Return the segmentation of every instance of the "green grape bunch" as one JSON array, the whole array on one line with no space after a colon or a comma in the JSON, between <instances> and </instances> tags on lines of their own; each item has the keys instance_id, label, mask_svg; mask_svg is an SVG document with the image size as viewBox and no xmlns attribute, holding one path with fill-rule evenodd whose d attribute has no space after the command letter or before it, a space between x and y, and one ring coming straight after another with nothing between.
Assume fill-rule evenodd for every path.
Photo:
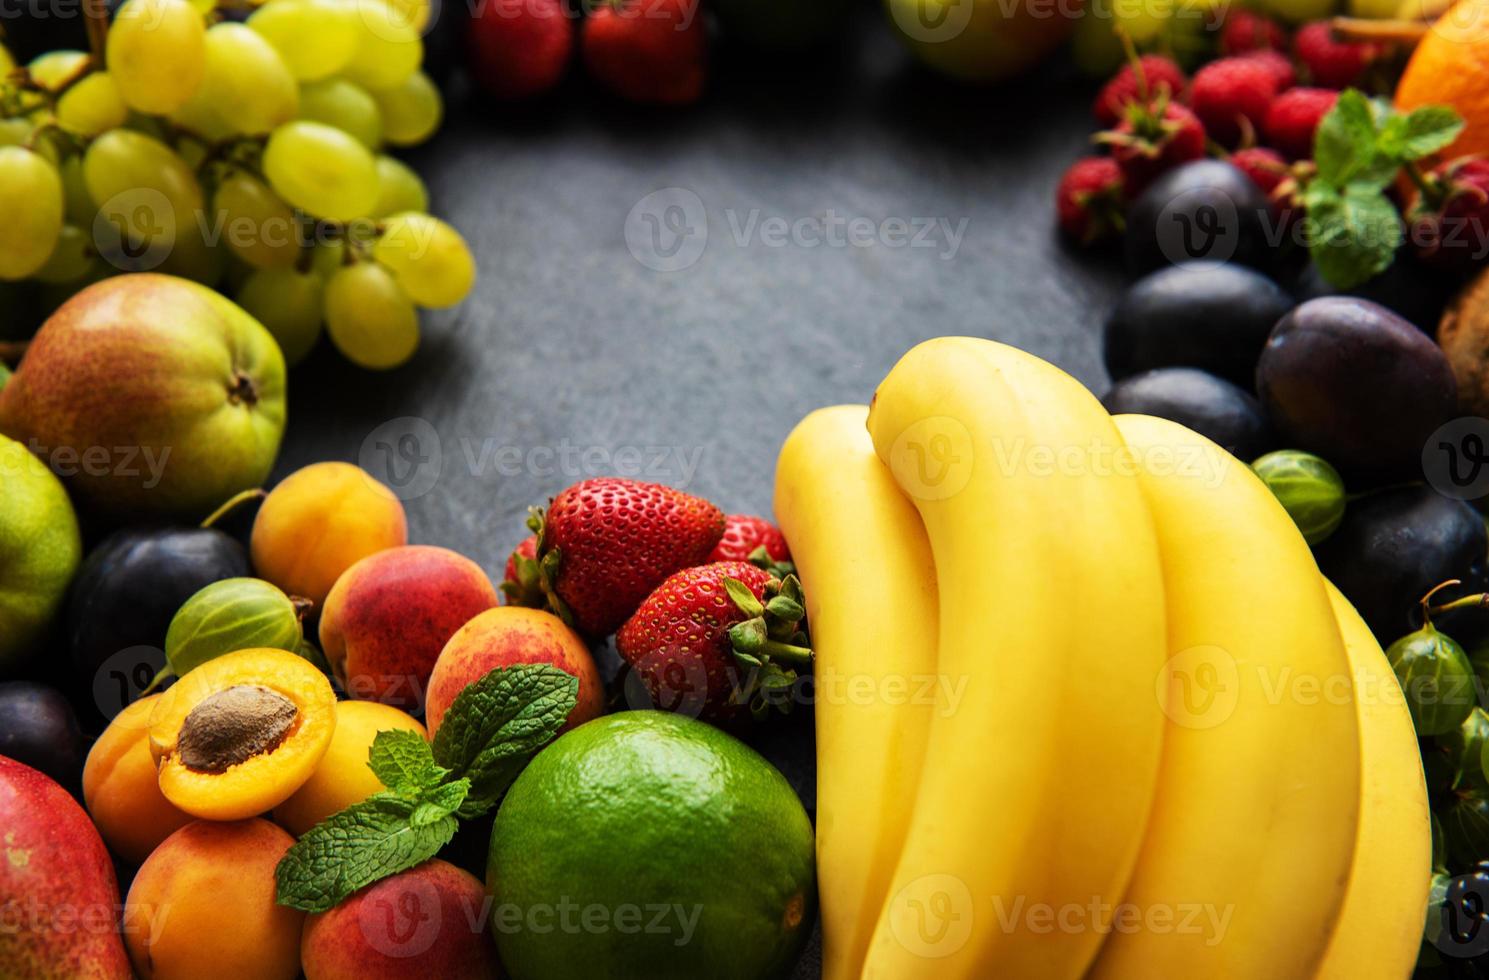
<instances>
[{"instance_id":1,"label":"green grape bunch","mask_svg":"<svg viewBox=\"0 0 1489 980\"><path fill-rule=\"evenodd\" d=\"M444 119L441 93L421 69L430 0L266 0L241 21L223 18L215 0L126 0L108 24L90 23L91 51L52 51L20 66L0 44L0 214L0 280L40 282L56 304L103 277L150 270L180 276L223 290L272 331L292 365L309 354L324 331L347 359L370 369L388 369L408 361L420 343L419 311L460 304L473 288L477 267L460 232L429 214L430 196L420 176L392 153L431 139Z\"/></svg>"}]
</instances>

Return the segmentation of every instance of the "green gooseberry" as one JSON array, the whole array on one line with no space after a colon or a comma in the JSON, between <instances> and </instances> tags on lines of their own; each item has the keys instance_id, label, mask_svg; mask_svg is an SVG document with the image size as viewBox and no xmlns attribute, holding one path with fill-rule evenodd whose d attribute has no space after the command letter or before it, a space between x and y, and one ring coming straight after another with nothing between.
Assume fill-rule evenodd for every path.
<instances>
[{"instance_id":1,"label":"green gooseberry","mask_svg":"<svg viewBox=\"0 0 1489 980\"><path fill-rule=\"evenodd\" d=\"M165 646L168 669L178 677L207 662L230 652L253 648L273 648L298 652L304 640L301 619L303 608L278 588L263 580L245 577L222 580L207 586L189 598L176 613L168 629Z\"/></svg>"},{"instance_id":2,"label":"green gooseberry","mask_svg":"<svg viewBox=\"0 0 1489 980\"><path fill-rule=\"evenodd\" d=\"M1466 722L1476 703L1473 669L1462 647L1450 637L1440 632L1429 622L1420 629L1401 638L1391 644L1386 653L1403 691L1419 736L1441 736L1453 731Z\"/></svg>"},{"instance_id":3,"label":"green gooseberry","mask_svg":"<svg viewBox=\"0 0 1489 980\"><path fill-rule=\"evenodd\" d=\"M1442 933L1442 917L1441 910L1447 899L1447 894L1453 879L1446 871L1436 870L1431 875L1429 893L1426 905L1423 930L1423 944L1419 957L1419 966L1435 966L1441 964L1441 958L1437 954L1437 945Z\"/></svg>"},{"instance_id":4,"label":"green gooseberry","mask_svg":"<svg viewBox=\"0 0 1489 980\"><path fill-rule=\"evenodd\" d=\"M1439 812L1451 867L1470 868L1489 852L1489 791L1474 789L1458 793L1456 799Z\"/></svg>"},{"instance_id":5,"label":"green gooseberry","mask_svg":"<svg viewBox=\"0 0 1489 980\"><path fill-rule=\"evenodd\" d=\"M1432 850L1432 868L1436 871L1446 871L1448 863L1447 845L1442 826L1437 814L1434 812L1429 814Z\"/></svg>"},{"instance_id":6,"label":"green gooseberry","mask_svg":"<svg viewBox=\"0 0 1489 980\"><path fill-rule=\"evenodd\" d=\"M1346 504L1346 494L1342 478L1336 469L1321 457L1298 450L1278 450L1265 455L1252 462L1252 468L1277 498L1299 529L1308 545L1315 546L1328 538L1343 520Z\"/></svg>"},{"instance_id":7,"label":"green gooseberry","mask_svg":"<svg viewBox=\"0 0 1489 980\"><path fill-rule=\"evenodd\" d=\"M1489 746L1489 714L1475 704L1461 726L1437 739L1446 751L1452 767L1452 789L1474 788L1489 791L1489 782L1484 769L1484 755Z\"/></svg>"}]
</instances>

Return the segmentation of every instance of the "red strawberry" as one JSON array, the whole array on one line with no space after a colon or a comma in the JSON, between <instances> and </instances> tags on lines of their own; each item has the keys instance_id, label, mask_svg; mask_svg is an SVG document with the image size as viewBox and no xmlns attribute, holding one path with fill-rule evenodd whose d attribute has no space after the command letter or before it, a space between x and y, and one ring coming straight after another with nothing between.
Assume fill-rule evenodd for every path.
<instances>
[{"instance_id":1,"label":"red strawberry","mask_svg":"<svg viewBox=\"0 0 1489 980\"><path fill-rule=\"evenodd\" d=\"M561 0L488 0L476 6L467 34L468 57L473 77L489 96L503 100L516 100L539 94L553 88L560 80L569 62L574 46L574 25Z\"/></svg>"},{"instance_id":2,"label":"red strawberry","mask_svg":"<svg viewBox=\"0 0 1489 980\"><path fill-rule=\"evenodd\" d=\"M539 571L537 560L538 537L534 534L526 538L513 550L506 563L504 580L501 584L501 592L507 604L526 606L541 606L544 601L539 580Z\"/></svg>"},{"instance_id":3,"label":"red strawberry","mask_svg":"<svg viewBox=\"0 0 1489 980\"><path fill-rule=\"evenodd\" d=\"M1219 47L1222 56L1238 55L1262 50L1285 51L1288 45L1287 33L1279 23L1263 15L1243 9L1237 9L1227 17L1221 32Z\"/></svg>"},{"instance_id":4,"label":"red strawberry","mask_svg":"<svg viewBox=\"0 0 1489 980\"><path fill-rule=\"evenodd\" d=\"M638 103L687 104L699 100L704 86L707 38L696 0L605 0L585 19L581 42L583 58L591 75L619 96Z\"/></svg>"},{"instance_id":5,"label":"red strawberry","mask_svg":"<svg viewBox=\"0 0 1489 980\"><path fill-rule=\"evenodd\" d=\"M1130 199L1138 195L1157 176L1181 164L1202 158L1205 154L1205 128L1190 109L1160 97L1149 105L1129 104L1126 117L1116 129L1098 135L1097 141L1110 146L1113 159L1121 171L1123 189Z\"/></svg>"},{"instance_id":6,"label":"red strawberry","mask_svg":"<svg viewBox=\"0 0 1489 980\"><path fill-rule=\"evenodd\" d=\"M1307 162L1290 165L1274 150L1262 147L1252 147L1237 151L1229 157L1230 162L1244 173L1267 194L1272 212L1284 227L1289 227L1302 215L1300 193L1312 169L1312 164Z\"/></svg>"},{"instance_id":7,"label":"red strawberry","mask_svg":"<svg viewBox=\"0 0 1489 980\"><path fill-rule=\"evenodd\" d=\"M1339 94L1336 90L1310 87L1297 87L1282 93L1274 99L1268 109L1263 127L1269 144L1290 159L1307 159L1312 157L1315 133L1321 120L1334 106Z\"/></svg>"},{"instance_id":8,"label":"red strawberry","mask_svg":"<svg viewBox=\"0 0 1489 980\"><path fill-rule=\"evenodd\" d=\"M747 706L759 717L773 706L789 711L788 693L796 675L793 668L809 665L812 655L798 626L804 615L800 586L793 575L782 581L749 562L723 561L674 573L647 598L616 635L617 650L647 687L654 706L716 720L731 720Z\"/></svg>"},{"instance_id":9,"label":"red strawberry","mask_svg":"<svg viewBox=\"0 0 1489 980\"><path fill-rule=\"evenodd\" d=\"M1104 128L1115 127L1124 117L1126 108L1131 102L1145 103L1166 94L1170 101L1180 101L1189 81L1181 68L1169 58L1149 54L1138 59L1136 69L1133 64L1124 65L1103 87L1093 105L1093 115Z\"/></svg>"},{"instance_id":10,"label":"red strawberry","mask_svg":"<svg viewBox=\"0 0 1489 980\"><path fill-rule=\"evenodd\" d=\"M1275 71L1253 56L1240 56L1219 59L1206 65L1197 72L1192 83L1190 106L1203 124L1206 132L1223 145L1234 146L1240 143L1245 134L1258 128L1264 118L1268 106L1277 93L1278 81Z\"/></svg>"},{"instance_id":11,"label":"red strawberry","mask_svg":"<svg viewBox=\"0 0 1489 980\"><path fill-rule=\"evenodd\" d=\"M1294 86L1297 81L1295 69L1290 59L1283 54L1272 50L1259 50L1242 56L1258 62L1267 67L1273 74L1277 83L1277 92L1282 92Z\"/></svg>"},{"instance_id":12,"label":"red strawberry","mask_svg":"<svg viewBox=\"0 0 1489 980\"><path fill-rule=\"evenodd\" d=\"M773 562L790 562L790 552L783 534L774 524L762 517L736 514L726 516L724 534L706 560L710 562L729 561L749 561L758 548L765 548L767 557Z\"/></svg>"},{"instance_id":13,"label":"red strawberry","mask_svg":"<svg viewBox=\"0 0 1489 980\"><path fill-rule=\"evenodd\" d=\"M1123 225L1123 211L1122 174L1115 160L1110 157L1087 157L1076 161L1063 175L1056 191L1057 218L1061 231L1082 244L1090 244L1120 232Z\"/></svg>"},{"instance_id":14,"label":"red strawberry","mask_svg":"<svg viewBox=\"0 0 1489 980\"><path fill-rule=\"evenodd\" d=\"M1300 29L1294 37L1294 52L1310 84L1318 87L1340 89L1359 85L1372 64L1381 57L1382 49L1374 44L1341 41L1336 38L1329 20L1309 23Z\"/></svg>"},{"instance_id":15,"label":"red strawberry","mask_svg":"<svg viewBox=\"0 0 1489 980\"><path fill-rule=\"evenodd\" d=\"M1409 212L1410 241L1416 254L1427 264L1459 272L1483 262L1489 250L1489 159L1468 157L1445 164L1424 177L1425 188Z\"/></svg>"},{"instance_id":16,"label":"red strawberry","mask_svg":"<svg viewBox=\"0 0 1489 980\"><path fill-rule=\"evenodd\" d=\"M540 538L536 556L538 583L549 607L589 639L596 640L611 635L661 582L676 571L699 564L717 544L724 529L724 514L710 502L665 486L618 478L595 478L572 485L551 501L546 513L536 509L527 524Z\"/></svg>"}]
</instances>

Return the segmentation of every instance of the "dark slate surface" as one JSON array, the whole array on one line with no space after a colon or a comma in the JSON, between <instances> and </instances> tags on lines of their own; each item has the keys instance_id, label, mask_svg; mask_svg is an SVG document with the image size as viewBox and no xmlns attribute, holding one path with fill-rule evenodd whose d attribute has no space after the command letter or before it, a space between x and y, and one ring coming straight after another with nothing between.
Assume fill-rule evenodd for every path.
<instances>
[{"instance_id":1,"label":"dark slate surface","mask_svg":"<svg viewBox=\"0 0 1489 980\"><path fill-rule=\"evenodd\" d=\"M864 10L844 48L783 67L726 52L707 102L685 112L641 113L607 102L579 77L550 102L515 115L483 104L454 81L448 122L435 141L410 156L430 184L436 209L463 231L477 252L481 281L464 307L428 317L425 346L410 366L388 375L358 373L324 348L292 376L290 428L278 474L326 457L359 461L404 483L413 540L461 549L497 576L522 530L524 511L580 477L622 472L685 487L735 511L770 513L774 455L796 420L819 405L866 400L896 358L921 339L947 334L981 335L1016 344L1066 368L1100 393L1107 384L1099 355L1099 324L1121 281L1114 263L1073 255L1053 235L1051 199L1060 171L1088 145L1091 84L1058 67L1000 90L962 90L914 70L874 10ZM647 232L644 198L666 188L682 188L683 215L698 230L697 208L706 216L706 235L687 234L673 265L703 242L703 251L687 269L656 272L632 253L625 230ZM809 710L753 738L811 805L815 802ZM847 245L848 219L936 224L929 247L898 242L894 225L877 245ZM770 220L836 222L836 244L771 238ZM668 262L634 233L635 251L654 266ZM815 976L815 943L798 975ZM945 229L964 229L955 251ZM672 229L664 207L650 211Z\"/></svg>"}]
</instances>

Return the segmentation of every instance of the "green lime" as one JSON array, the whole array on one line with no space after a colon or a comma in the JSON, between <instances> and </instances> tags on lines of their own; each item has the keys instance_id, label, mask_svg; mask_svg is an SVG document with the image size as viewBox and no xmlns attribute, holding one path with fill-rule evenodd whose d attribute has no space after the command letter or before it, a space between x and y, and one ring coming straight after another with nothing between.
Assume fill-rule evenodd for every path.
<instances>
[{"instance_id":1,"label":"green lime","mask_svg":"<svg viewBox=\"0 0 1489 980\"><path fill-rule=\"evenodd\" d=\"M493 895L492 924L503 962L514 977L529 980L583 976L643 980L757 980L788 970L809 933L815 901L814 838L810 821L790 785L764 758L736 739L700 721L666 712L632 711L600 718L574 729L543 750L514 783L495 818L488 865L488 888Z\"/></svg>"}]
</instances>

